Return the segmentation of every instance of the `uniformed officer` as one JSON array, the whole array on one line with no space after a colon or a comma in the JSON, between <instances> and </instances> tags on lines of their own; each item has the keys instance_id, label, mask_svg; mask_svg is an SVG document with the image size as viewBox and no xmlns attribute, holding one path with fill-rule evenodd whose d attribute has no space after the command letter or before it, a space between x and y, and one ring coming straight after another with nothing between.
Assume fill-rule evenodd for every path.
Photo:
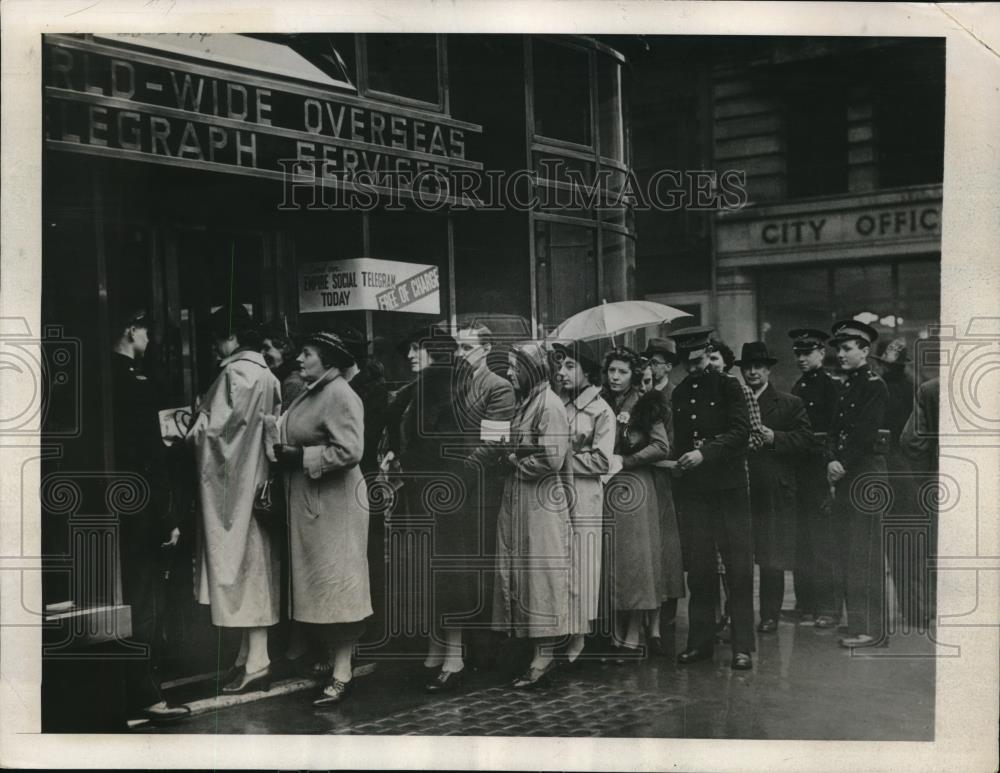
<instances>
[{"instance_id":1,"label":"uniformed officer","mask_svg":"<svg viewBox=\"0 0 1000 773\"><path fill-rule=\"evenodd\" d=\"M798 521L794 583L797 606L802 613L801 622L827 628L837 625L839 614L835 600L835 545L831 533L829 484L826 478L825 445L840 385L823 367L828 336L823 330L800 328L788 332L797 364L802 374L791 389L791 393L803 400L814 435L815 442L808 453L800 456L796 469L798 496Z\"/></svg>"},{"instance_id":2,"label":"uniformed officer","mask_svg":"<svg viewBox=\"0 0 1000 773\"><path fill-rule=\"evenodd\" d=\"M732 629L732 668L742 670L753 668L751 653L755 648L753 626L753 573L748 482L746 461L749 433L749 420L743 392L738 380L707 370L710 327L680 329L672 336L683 355L688 374L672 393L675 444L672 454L680 474L675 491L686 537L689 600L689 635L686 649L678 655L678 663L685 664L712 658L718 580L716 550L720 552L726 568L730 595L729 604Z\"/></svg>"},{"instance_id":3,"label":"uniformed officer","mask_svg":"<svg viewBox=\"0 0 1000 773\"><path fill-rule=\"evenodd\" d=\"M119 330L112 355L112 380L115 472L129 472L143 476L149 488L149 504L143 511L122 517L120 524L120 553L124 602L131 606L132 641L150 647L148 657L129 663L126 672L127 709L131 718L140 715L155 722L173 721L190 715L190 707L169 705L163 698L154 670L156 652L157 608L162 602L162 549L175 546L180 535L171 505L165 448L162 442L155 393L152 383L141 372L138 363L147 349L151 324L145 312L140 311L126 316Z\"/></svg>"},{"instance_id":4,"label":"uniformed officer","mask_svg":"<svg viewBox=\"0 0 1000 773\"><path fill-rule=\"evenodd\" d=\"M843 593L847 608L848 634L839 641L844 647L864 647L884 644L885 564L882 537L883 516L890 498L885 458L878 444L879 430L884 425L888 391L885 382L872 371L867 360L878 334L870 326L853 320L834 323L829 344L836 347L838 364L847 375L836 404L826 444L827 478L833 489L833 516L835 535L840 547L839 590Z\"/></svg>"}]
</instances>

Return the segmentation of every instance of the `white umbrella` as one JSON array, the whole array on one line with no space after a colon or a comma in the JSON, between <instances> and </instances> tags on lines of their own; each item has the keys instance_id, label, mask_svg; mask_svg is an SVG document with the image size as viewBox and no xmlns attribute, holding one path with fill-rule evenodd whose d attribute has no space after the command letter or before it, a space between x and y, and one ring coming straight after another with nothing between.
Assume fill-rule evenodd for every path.
<instances>
[{"instance_id":1,"label":"white umbrella","mask_svg":"<svg viewBox=\"0 0 1000 773\"><path fill-rule=\"evenodd\" d=\"M670 322L677 318L691 316L687 312L659 303L641 300L630 300L603 304L585 310L573 315L560 324L548 337L553 340L591 340L608 337L647 327Z\"/></svg>"}]
</instances>

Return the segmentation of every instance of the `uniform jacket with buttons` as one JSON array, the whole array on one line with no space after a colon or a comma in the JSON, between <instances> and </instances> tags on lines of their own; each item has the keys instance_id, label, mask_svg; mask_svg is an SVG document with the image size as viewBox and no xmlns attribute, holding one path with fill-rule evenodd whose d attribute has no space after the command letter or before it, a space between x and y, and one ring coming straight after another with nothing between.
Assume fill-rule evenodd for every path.
<instances>
[{"instance_id":1,"label":"uniform jacket with buttons","mask_svg":"<svg viewBox=\"0 0 1000 773\"><path fill-rule=\"evenodd\" d=\"M849 473L867 457L874 455L874 449L879 430L885 426L885 413L888 400L888 390L884 381L867 364L848 374L836 404L826 443L826 462L839 461Z\"/></svg>"},{"instance_id":2,"label":"uniform jacket with buttons","mask_svg":"<svg viewBox=\"0 0 1000 773\"><path fill-rule=\"evenodd\" d=\"M791 388L791 393L802 401L808 416L813 433L828 433L833 417L840 385L823 367L802 374ZM823 457L826 441L823 437L811 444L812 454L805 459L815 464L818 456Z\"/></svg>"},{"instance_id":3,"label":"uniform jacket with buttons","mask_svg":"<svg viewBox=\"0 0 1000 773\"><path fill-rule=\"evenodd\" d=\"M737 379L718 373L703 373L696 375L689 375L673 390L672 399L675 444L670 457L676 459L685 453L697 449L701 451L704 461L698 467L685 471L678 482L679 489L695 492L713 491L722 489L747 488L746 458L750 432L748 411L741 384Z\"/></svg>"}]
</instances>

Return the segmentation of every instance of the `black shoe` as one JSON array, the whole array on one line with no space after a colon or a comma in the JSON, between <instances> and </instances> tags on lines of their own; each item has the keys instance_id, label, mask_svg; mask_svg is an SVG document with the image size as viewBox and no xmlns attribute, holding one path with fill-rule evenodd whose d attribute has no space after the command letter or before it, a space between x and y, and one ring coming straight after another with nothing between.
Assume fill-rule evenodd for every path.
<instances>
[{"instance_id":1,"label":"black shoe","mask_svg":"<svg viewBox=\"0 0 1000 773\"><path fill-rule=\"evenodd\" d=\"M463 670L455 672L441 670L432 680L425 684L424 689L426 692L434 694L454 691L460 687L464 680L464 668Z\"/></svg>"},{"instance_id":2,"label":"black shoe","mask_svg":"<svg viewBox=\"0 0 1000 773\"><path fill-rule=\"evenodd\" d=\"M185 705L176 706L168 704L164 706L153 706L142 710L141 715L152 722L158 724L170 723L185 719L191 716L191 710L189 706Z\"/></svg>"},{"instance_id":3,"label":"black shoe","mask_svg":"<svg viewBox=\"0 0 1000 773\"><path fill-rule=\"evenodd\" d=\"M270 664L256 672L249 674L244 670L243 674L222 687L222 693L226 695L248 693L256 690L269 691L271 680L271 673Z\"/></svg>"},{"instance_id":4,"label":"black shoe","mask_svg":"<svg viewBox=\"0 0 1000 773\"><path fill-rule=\"evenodd\" d=\"M709 647L690 647L682 652L677 657L677 663L683 665L689 664L700 661L712 659L713 653L713 649Z\"/></svg>"},{"instance_id":5,"label":"black shoe","mask_svg":"<svg viewBox=\"0 0 1000 773\"><path fill-rule=\"evenodd\" d=\"M325 687L321 695L316 699L312 703L314 707L327 707L339 704L348 698L353 691L354 679L344 682L334 678L329 685Z\"/></svg>"},{"instance_id":6,"label":"black shoe","mask_svg":"<svg viewBox=\"0 0 1000 773\"><path fill-rule=\"evenodd\" d=\"M738 652L733 655L731 667L734 670L751 670L753 665L750 653Z\"/></svg>"},{"instance_id":7,"label":"black shoe","mask_svg":"<svg viewBox=\"0 0 1000 773\"><path fill-rule=\"evenodd\" d=\"M662 656L666 655L666 649L663 640L660 636L653 636L648 639L647 646L650 653L656 656Z\"/></svg>"},{"instance_id":8,"label":"black shoe","mask_svg":"<svg viewBox=\"0 0 1000 773\"><path fill-rule=\"evenodd\" d=\"M556 661L552 660L546 667L539 669L530 667L519 677L511 683L511 687L515 689L533 689L550 686L554 678L554 672L557 666Z\"/></svg>"},{"instance_id":9,"label":"black shoe","mask_svg":"<svg viewBox=\"0 0 1000 773\"><path fill-rule=\"evenodd\" d=\"M768 618L761 621L757 628L758 631L762 633L774 633L777 629L777 621L772 618Z\"/></svg>"}]
</instances>

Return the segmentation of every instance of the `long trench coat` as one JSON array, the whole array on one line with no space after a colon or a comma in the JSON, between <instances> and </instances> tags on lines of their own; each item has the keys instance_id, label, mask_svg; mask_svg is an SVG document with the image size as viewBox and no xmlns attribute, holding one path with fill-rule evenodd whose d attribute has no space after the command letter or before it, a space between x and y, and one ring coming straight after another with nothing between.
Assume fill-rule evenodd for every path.
<instances>
[{"instance_id":1,"label":"long trench coat","mask_svg":"<svg viewBox=\"0 0 1000 773\"><path fill-rule=\"evenodd\" d=\"M609 472L616 436L615 416L606 401L601 399L599 387L588 386L574 397L564 392L562 396L569 426L569 449L563 470L572 489L570 516L571 524L570 633L590 633L590 622L597 618L601 571L602 536L604 525L604 498L602 476Z\"/></svg>"},{"instance_id":2,"label":"long trench coat","mask_svg":"<svg viewBox=\"0 0 1000 773\"><path fill-rule=\"evenodd\" d=\"M748 461L755 561L762 567L776 569L790 569L794 567L796 541L797 499L796 463L812 446L814 441L807 413L800 398L777 390L769 384L757 398L761 413L762 424L774 431L774 442L750 453Z\"/></svg>"},{"instance_id":3,"label":"long trench coat","mask_svg":"<svg viewBox=\"0 0 1000 773\"><path fill-rule=\"evenodd\" d=\"M296 397L282 415L278 426L282 442L303 448L303 464L285 472L290 554L290 612L293 620L317 624L360 622L372 614L367 553L369 511L366 485L359 466L365 444L362 401L342 376L333 371L329 371Z\"/></svg>"},{"instance_id":4,"label":"long trench coat","mask_svg":"<svg viewBox=\"0 0 1000 773\"><path fill-rule=\"evenodd\" d=\"M196 583L198 602L211 605L212 624L224 627L262 627L278 623L280 598L278 551L264 527L253 514L253 501L258 487L268 476L268 464L263 443L263 415L277 413L280 407L280 386L259 352L240 349L222 361L220 373L205 394L186 440L193 448L197 472L200 513Z\"/></svg>"},{"instance_id":5,"label":"long trench coat","mask_svg":"<svg viewBox=\"0 0 1000 773\"><path fill-rule=\"evenodd\" d=\"M568 448L568 424L561 400L550 388L545 380L530 392L516 413L510 430L513 444L538 447L537 452L518 459L515 469L506 479L497 527L497 571L494 590L493 628L522 637L535 638L561 636L569 633L570 518L566 485L562 471Z\"/></svg>"}]
</instances>

